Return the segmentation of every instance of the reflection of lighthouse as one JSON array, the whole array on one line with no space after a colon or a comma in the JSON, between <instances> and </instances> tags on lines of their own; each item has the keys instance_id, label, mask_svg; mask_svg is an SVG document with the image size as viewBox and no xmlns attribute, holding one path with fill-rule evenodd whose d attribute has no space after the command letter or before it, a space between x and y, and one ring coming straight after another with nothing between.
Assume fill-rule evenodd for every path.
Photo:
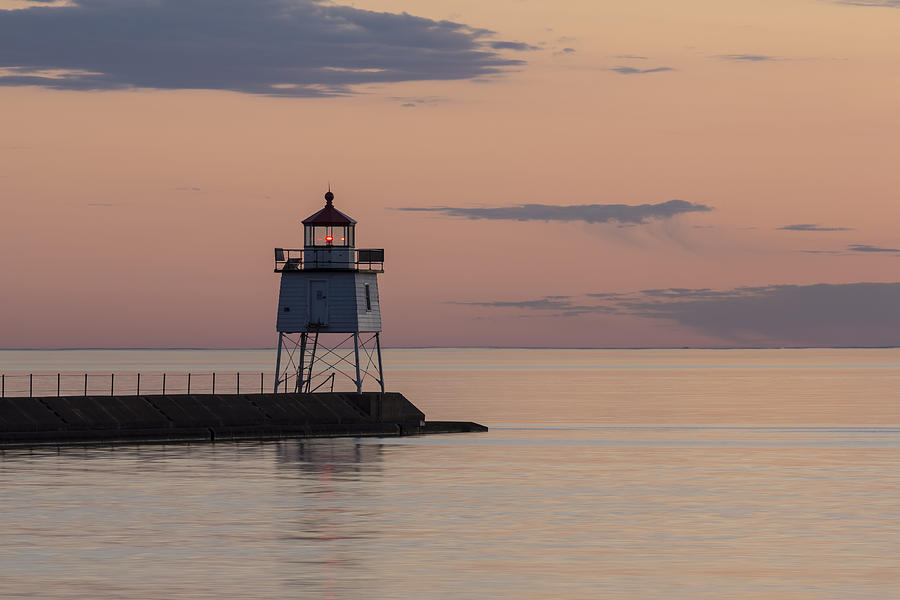
<instances>
[{"instance_id":1,"label":"reflection of lighthouse","mask_svg":"<svg viewBox=\"0 0 900 600\"><path fill-rule=\"evenodd\" d=\"M275 392L311 392L347 379L352 382L357 392L362 392L365 381L372 379L384 393L380 345L381 318L376 274L383 272L384 249L355 249L355 221L332 206L334 195L328 190L325 208L304 220L304 249L275 249L275 271L281 273L281 280L276 328L278 333Z\"/></svg>"},{"instance_id":2,"label":"reflection of lighthouse","mask_svg":"<svg viewBox=\"0 0 900 600\"><path fill-rule=\"evenodd\" d=\"M383 457L383 444L342 441L298 441L292 440L277 442L277 456L279 467L294 469L313 475L330 474L376 473L381 471L381 465Z\"/></svg>"}]
</instances>

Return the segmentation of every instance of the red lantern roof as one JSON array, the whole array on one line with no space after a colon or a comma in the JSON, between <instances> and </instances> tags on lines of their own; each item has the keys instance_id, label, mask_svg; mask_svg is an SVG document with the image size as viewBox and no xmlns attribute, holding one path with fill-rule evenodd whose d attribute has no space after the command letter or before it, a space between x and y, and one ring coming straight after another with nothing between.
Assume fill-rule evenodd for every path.
<instances>
[{"instance_id":1,"label":"red lantern roof","mask_svg":"<svg viewBox=\"0 0 900 600\"><path fill-rule=\"evenodd\" d=\"M302 225L312 225L335 226L352 225L356 224L356 221L340 211L333 207L334 194L329 190L325 195L326 202L326 206L321 210L302 221Z\"/></svg>"}]
</instances>

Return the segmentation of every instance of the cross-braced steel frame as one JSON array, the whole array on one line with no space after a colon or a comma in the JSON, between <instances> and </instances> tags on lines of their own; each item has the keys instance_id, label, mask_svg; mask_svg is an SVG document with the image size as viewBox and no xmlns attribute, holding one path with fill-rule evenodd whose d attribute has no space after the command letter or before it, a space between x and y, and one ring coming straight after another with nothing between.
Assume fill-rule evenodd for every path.
<instances>
[{"instance_id":1,"label":"cross-braced steel frame","mask_svg":"<svg viewBox=\"0 0 900 600\"><path fill-rule=\"evenodd\" d=\"M381 392L385 392L379 332L369 333L358 332L334 334L312 330L307 332L293 333L279 332L274 392L315 392L330 384L330 391L334 390L335 380L342 381L346 378L355 386L357 393L362 393L365 381L374 381L380 388ZM338 339L337 343L324 343L326 339ZM352 339L352 348L347 346Z\"/></svg>"}]
</instances>

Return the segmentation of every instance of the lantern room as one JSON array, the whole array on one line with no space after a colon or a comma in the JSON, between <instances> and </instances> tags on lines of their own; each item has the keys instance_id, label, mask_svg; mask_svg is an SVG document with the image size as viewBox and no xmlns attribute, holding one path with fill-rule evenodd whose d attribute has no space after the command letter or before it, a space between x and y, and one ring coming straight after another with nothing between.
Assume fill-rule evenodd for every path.
<instances>
[{"instance_id":1,"label":"lantern room","mask_svg":"<svg viewBox=\"0 0 900 600\"><path fill-rule=\"evenodd\" d=\"M304 247L308 249L315 248L353 248L355 244L354 233L356 221L335 208L333 204L334 194L329 190L325 195L326 206L315 214L302 221L304 228Z\"/></svg>"}]
</instances>

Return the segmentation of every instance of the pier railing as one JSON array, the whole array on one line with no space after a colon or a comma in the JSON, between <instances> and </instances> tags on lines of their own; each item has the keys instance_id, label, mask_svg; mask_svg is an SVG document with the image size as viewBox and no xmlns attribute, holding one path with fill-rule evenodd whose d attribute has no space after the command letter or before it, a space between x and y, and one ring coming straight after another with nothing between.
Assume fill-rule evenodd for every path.
<instances>
[{"instance_id":1,"label":"pier railing","mask_svg":"<svg viewBox=\"0 0 900 600\"><path fill-rule=\"evenodd\" d=\"M0 398L16 397L149 395L172 394L233 394L270 393L274 390L275 374L271 372L160 372L96 373L0 373Z\"/></svg>"}]
</instances>

